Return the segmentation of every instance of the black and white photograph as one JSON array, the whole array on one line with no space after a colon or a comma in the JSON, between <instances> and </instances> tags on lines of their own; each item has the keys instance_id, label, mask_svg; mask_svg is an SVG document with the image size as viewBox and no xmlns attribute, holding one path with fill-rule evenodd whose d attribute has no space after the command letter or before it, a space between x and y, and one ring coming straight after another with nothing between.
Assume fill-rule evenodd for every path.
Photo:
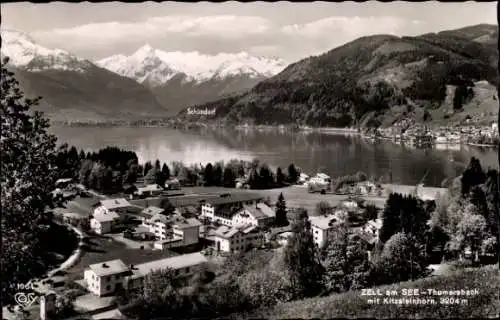
<instances>
[{"instance_id":1,"label":"black and white photograph","mask_svg":"<svg viewBox=\"0 0 500 320\"><path fill-rule=\"evenodd\" d=\"M46 2L1 1L1 161L1 290L2 320L60 320L93 319L129 320L192 319L435 319L500 318L500 226L499 43L497 2L379 1L313 2Z\"/></svg>"}]
</instances>

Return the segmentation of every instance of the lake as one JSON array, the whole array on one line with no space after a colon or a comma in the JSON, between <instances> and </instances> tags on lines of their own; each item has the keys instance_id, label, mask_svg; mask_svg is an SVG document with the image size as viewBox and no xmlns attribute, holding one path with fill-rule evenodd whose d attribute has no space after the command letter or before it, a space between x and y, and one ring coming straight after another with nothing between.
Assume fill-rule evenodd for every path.
<instances>
[{"instance_id":1,"label":"lake","mask_svg":"<svg viewBox=\"0 0 500 320\"><path fill-rule=\"evenodd\" d=\"M421 181L427 171L429 172L423 182L428 186L439 186L444 179L460 175L472 155L479 158L484 168L490 166L498 168L497 150L465 146L424 150L411 148L388 141L372 143L356 135L348 135L312 132L291 133L275 131L260 132L256 131L216 130L178 131L170 128L124 127L72 127L56 126L51 129L58 137L60 141L87 151L94 150L108 146L115 146L136 152L141 162L159 160L163 162L181 161L185 163L199 163L204 164L221 160L239 159L250 160L257 158L275 168L280 165L284 170L291 162L310 175L320 168L333 177L363 171L370 176L383 177L387 181L392 172L393 183L415 184Z\"/></svg>"}]
</instances>

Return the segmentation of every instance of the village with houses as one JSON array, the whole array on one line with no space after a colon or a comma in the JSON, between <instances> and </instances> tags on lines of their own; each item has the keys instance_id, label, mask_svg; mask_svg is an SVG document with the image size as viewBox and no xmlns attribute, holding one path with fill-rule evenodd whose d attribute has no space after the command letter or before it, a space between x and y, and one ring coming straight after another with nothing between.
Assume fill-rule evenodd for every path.
<instances>
[{"instance_id":1,"label":"village with houses","mask_svg":"<svg viewBox=\"0 0 500 320\"><path fill-rule=\"evenodd\" d=\"M66 199L65 208L56 208L54 212L56 220L78 232L80 244L71 257L59 268L49 273L47 277L36 282L36 290L42 297L40 301L40 312L42 319L47 319L56 297L69 287L79 292L74 302L74 309L81 314L90 315L94 318L107 318L110 312L117 312L113 297L122 290L139 290L144 276L156 270L171 268L179 278L189 278L202 266L219 264L227 257L233 254L250 250L278 250L287 245L287 240L292 234L292 225L301 208L308 208L311 227L316 245L321 248L339 223L348 221L351 228L357 232L372 249L377 241L382 222L377 213L383 206L389 193L396 191L403 194L412 194L424 200L432 200L448 191L443 188L426 188L421 185L415 186L383 185L370 181L365 177L348 179L343 184L334 186L333 179L325 173L318 173L311 177L302 172L296 185L274 190L247 190L243 184L239 188L183 187L176 178L167 180L164 185L138 183L123 187L123 192L114 196L105 196L87 188L70 179L59 179L53 195ZM277 202L280 195L285 195L288 225L279 225L276 218ZM318 213L317 207L321 201L328 209Z\"/></svg>"},{"instance_id":2,"label":"village with houses","mask_svg":"<svg viewBox=\"0 0 500 320\"><path fill-rule=\"evenodd\" d=\"M407 121L403 121L389 128L379 128L366 131L363 136L372 141L380 140L388 140L404 144L411 147L434 147L438 148L443 145L467 145L485 147L498 147L500 142L498 138L499 136L498 122L492 121L490 125L484 126L465 124L458 127L447 127L447 126L432 128L422 125L411 124Z\"/></svg>"}]
</instances>

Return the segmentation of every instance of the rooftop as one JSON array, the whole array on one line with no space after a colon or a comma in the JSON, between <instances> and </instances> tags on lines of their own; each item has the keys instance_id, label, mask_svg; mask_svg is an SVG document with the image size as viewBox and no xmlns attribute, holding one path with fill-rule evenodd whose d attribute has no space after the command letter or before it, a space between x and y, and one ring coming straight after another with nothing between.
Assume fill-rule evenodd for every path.
<instances>
[{"instance_id":1,"label":"rooftop","mask_svg":"<svg viewBox=\"0 0 500 320\"><path fill-rule=\"evenodd\" d=\"M110 212L98 212L93 214L93 218L99 222L112 221L119 218L119 216L116 212L112 211L108 211Z\"/></svg>"},{"instance_id":2,"label":"rooftop","mask_svg":"<svg viewBox=\"0 0 500 320\"><path fill-rule=\"evenodd\" d=\"M96 275L100 276L104 276L122 273L129 271L129 268L124 264L122 260L118 259L114 259L116 260L107 261L90 265L89 264L89 269L91 269Z\"/></svg>"},{"instance_id":3,"label":"rooftop","mask_svg":"<svg viewBox=\"0 0 500 320\"><path fill-rule=\"evenodd\" d=\"M240 226L231 227L225 226L221 226L212 232L214 236L222 237L227 239L232 237L236 234L240 232L244 234L247 234L251 232L255 231L259 228L258 227L253 225L244 225Z\"/></svg>"},{"instance_id":4,"label":"rooftop","mask_svg":"<svg viewBox=\"0 0 500 320\"><path fill-rule=\"evenodd\" d=\"M326 230L331 228L336 225L339 221L337 217L334 215L329 215L327 216L314 216L309 218L310 221L312 225L317 227L323 230Z\"/></svg>"},{"instance_id":5,"label":"rooftop","mask_svg":"<svg viewBox=\"0 0 500 320\"><path fill-rule=\"evenodd\" d=\"M195 266L204 263L208 261L206 257L199 252L195 253L187 254L148 262L140 264L133 266L132 270L134 278L142 277L156 270L160 270L170 268L175 270L176 269Z\"/></svg>"},{"instance_id":6,"label":"rooftop","mask_svg":"<svg viewBox=\"0 0 500 320\"><path fill-rule=\"evenodd\" d=\"M250 214L257 219L269 218L270 217L275 217L275 211L264 203L258 203L255 205L245 205L243 206L246 211Z\"/></svg>"},{"instance_id":7,"label":"rooftop","mask_svg":"<svg viewBox=\"0 0 500 320\"><path fill-rule=\"evenodd\" d=\"M203 224L201 222L194 218L188 218L186 219L180 216L176 216L178 217L174 218L173 225L180 229L183 229L193 227L199 227Z\"/></svg>"},{"instance_id":8,"label":"rooftop","mask_svg":"<svg viewBox=\"0 0 500 320\"><path fill-rule=\"evenodd\" d=\"M114 199L110 199L102 200L100 201L100 205L106 208L111 210L114 209L128 207L132 206L126 199L122 198L118 198Z\"/></svg>"},{"instance_id":9,"label":"rooftop","mask_svg":"<svg viewBox=\"0 0 500 320\"><path fill-rule=\"evenodd\" d=\"M222 195L220 196L211 198L206 200L207 203L211 205L219 205L235 203L241 203L249 201L256 201L264 199L265 198L261 195L256 193L236 193L232 194Z\"/></svg>"},{"instance_id":10,"label":"rooftop","mask_svg":"<svg viewBox=\"0 0 500 320\"><path fill-rule=\"evenodd\" d=\"M161 208L154 206L150 206L141 211L141 213L145 215L149 215L151 217L157 214L160 214L164 212L165 210Z\"/></svg>"},{"instance_id":11,"label":"rooftop","mask_svg":"<svg viewBox=\"0 0 500 320\"><path fill-rule=\"evenodd\" d=\"M177 207L198 206L199 205L201 201L206 201L210 199L216 198L220 197L218 195L210 194L208 195L192 195L180 196L168 198L171 204L175 207Z\"/></svg>"}]
</instances>

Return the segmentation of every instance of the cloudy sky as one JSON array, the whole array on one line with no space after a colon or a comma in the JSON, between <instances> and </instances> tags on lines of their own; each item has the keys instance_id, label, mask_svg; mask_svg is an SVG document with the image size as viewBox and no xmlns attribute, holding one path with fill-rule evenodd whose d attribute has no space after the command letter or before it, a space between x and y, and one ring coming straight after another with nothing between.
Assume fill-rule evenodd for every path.
<instances>
[{"instance_id":1,"label":"cloudy sky","mask_svg":"<svg viewBox=\"0 0 500 320\"><path fill-rule=\"evenodd\" d=\"M48 47L65 49L88 59L97 59L116 54L130 54L146 43L166 51L197 51L210 54L221 52L238 52L245 51L255 55L276 56L292 62L307 56L323 52L365 35L378 34L413 35L450 29L482 23L497 24L496 2L484 3L469 2L461 3L449 3L429 2L419 3L401 2L383 3L382 2L361 3L349 2L339 3L317 2L312 3L264 2L242 3L235 2L215 3L183 3L175 2L126 4L117 2L97 3L66 3L54 2L46 4L20 3L2 4L2 27L15 29L29 33L39 43Z\"/></svg>"}]
</instances>

